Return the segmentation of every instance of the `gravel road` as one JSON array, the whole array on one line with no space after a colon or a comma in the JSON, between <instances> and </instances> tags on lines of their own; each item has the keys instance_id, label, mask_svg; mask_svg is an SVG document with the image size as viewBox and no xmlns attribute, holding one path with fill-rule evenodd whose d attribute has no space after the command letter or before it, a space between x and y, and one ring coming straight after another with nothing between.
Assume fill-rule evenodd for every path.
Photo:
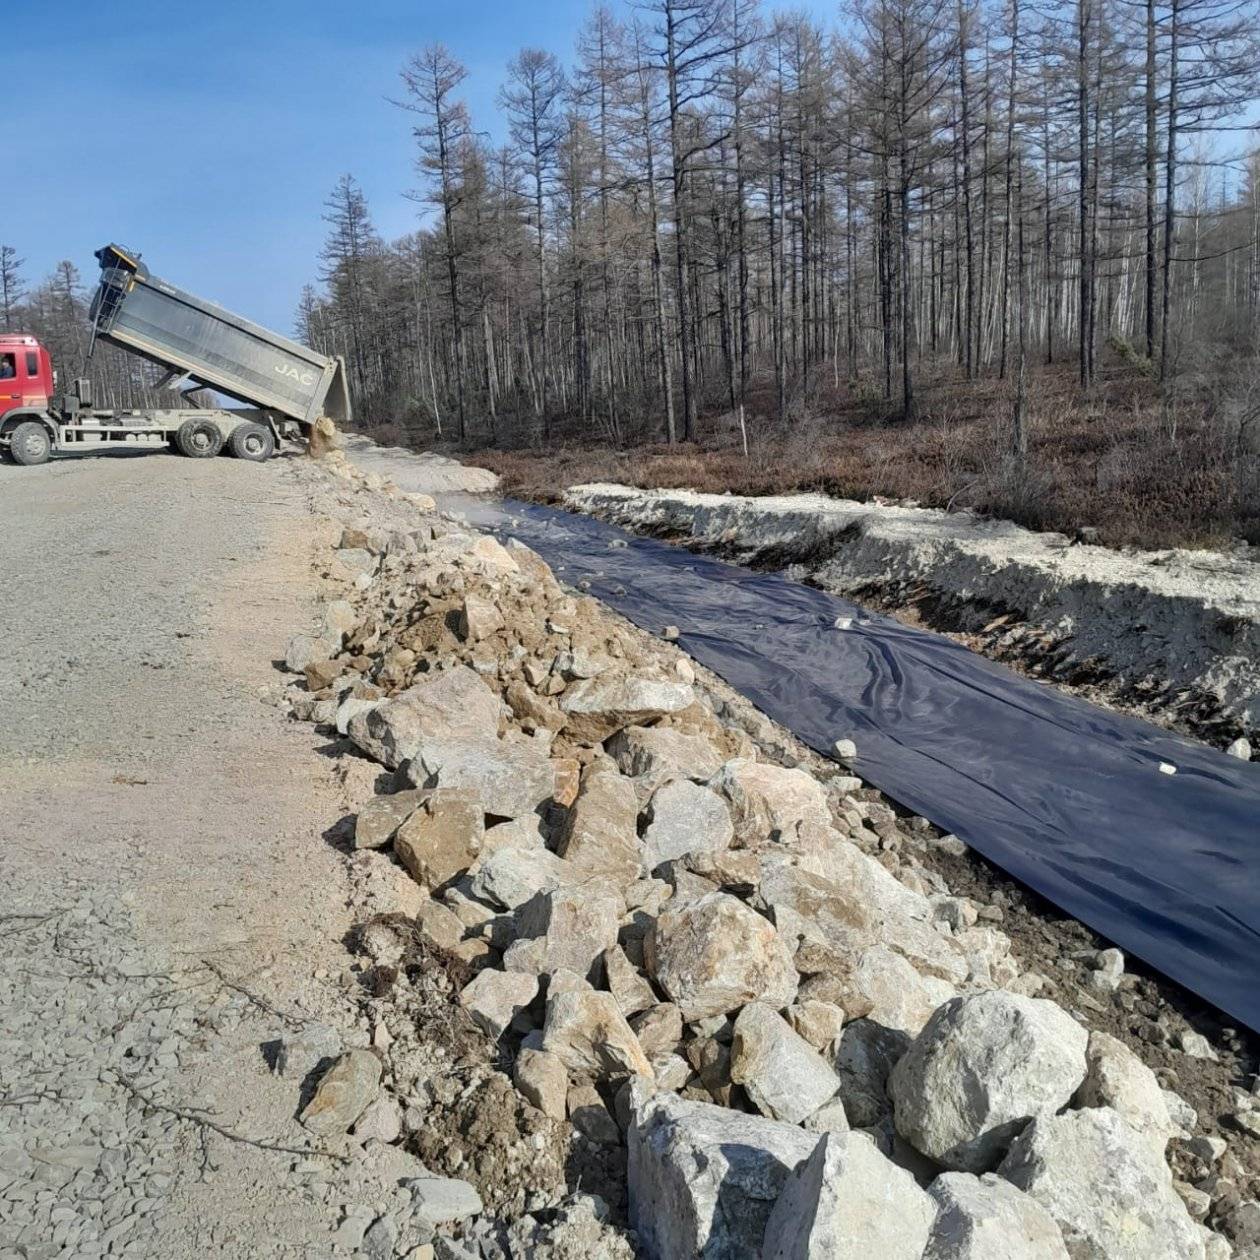
<instances>
[{"instance_id":1,"label":"gravel road","mask_svg":"<svg viewBox=\"0 0 1260 1260\"><path fill-rule=\"evenodd\" d=\"M362 1173L304 1153L308 1141L294 1119L294 1084L272 1077L262 1047L316 1017L356 1036L348 957L339 941L350 923L343 858L321 835L349 804L329 760L268 701L280 681L272 665L291 634L312 622L319 582L310 562L318 523L295 463L281 458L266 465L147 456L61 460L35 469L0 466L0 868L0 1260L56 1256L331 1255L332 1228L369 1190Z\"/></svg>"}]
</instances>

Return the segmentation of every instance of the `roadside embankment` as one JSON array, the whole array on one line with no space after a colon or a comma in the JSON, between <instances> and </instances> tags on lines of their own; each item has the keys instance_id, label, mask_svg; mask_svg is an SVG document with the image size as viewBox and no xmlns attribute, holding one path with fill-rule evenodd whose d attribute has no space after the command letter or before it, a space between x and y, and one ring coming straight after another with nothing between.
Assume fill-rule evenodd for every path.
<instances>
[{"instance_id":1,"label":"roadside embankment","mask_svg":"<svg viewBox=\"0 0 1260 1260\"><path fill-rule=\"evenodd\" d=\"M1019 893L980 884L959 841L898 812L857 777L809 752L668 641L634 628L597 601L565 587L529 547L499 542L335 454L303 474L340 536L322 561L332 597L319 623L289 645L292 714L317 725L362 801L331 833L351 872L366 1048L319 1047L332 1059L303 1114L307 1125L348 1153L372 1141L404 1147L426 1166L370 1225L385 1255L497 1256L800 1257L832 1252L941 1260L966 1256L1219 1259L1260 1241L1253 1182L1260 1110L1230 1082L1256 1068L1246 1042L1233 1030L1205 1039L1147 978L1086 933L1029 917Z\"/></svg>"},{"instance_id":2,"label":"roadside embankment","mask_svg":"<svg viewBox=\"0 0 1260 1260\"><path fill-rule=\"evenodd\" d=\"M965 513L838 500L815 494L754 498L594 484L570 487L565 505L632 529L718 551L761 566L800 566L809 581L835 593L956 634L985 654L1129 706L1224 745L1260 729L1260 564L1248 556L1195 551L1117 551Z\"/></svg>"}]
</instances>

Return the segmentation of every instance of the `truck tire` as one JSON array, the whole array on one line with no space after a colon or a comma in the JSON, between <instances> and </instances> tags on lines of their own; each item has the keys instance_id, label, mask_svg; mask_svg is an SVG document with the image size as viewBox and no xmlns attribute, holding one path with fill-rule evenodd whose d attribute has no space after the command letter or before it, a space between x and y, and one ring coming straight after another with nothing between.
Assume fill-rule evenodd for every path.
<instances>
[{"instance_id":1,"label":"truck tire","mask_svg":"<svg viewBox=\"0 0 1260 1260\"><path fill-rule=\"evenodd\" d=\"M11 434L9 451L15 462L21 465L30 466L43 464L49 460L51 453L51 438L43 425L35 421L27 421L18 425Z\"/></svg>"},{"instance_id":2,"label":"truck tire","mask_svg":"<svg viewBox=\"0 0 1260 1260\"><path fill-rule=\"evenodd\" d=\"M266 426L252 422L246 422L234 429L229 438L229 448L232 455L241 459L257 462L264 462L275 453L276 443L272 431Z\"/></svg>"},{"instance_id":3,"label":"truck tire","mask_svg":"<svg viewBox=\"0 0 1260 1260\"><path fill-rule=\"evenodd\" d=\"M208 458L219 454L223 446L223 435L217 425L210 420L193 418L184 422L177 431L176 444L182 454L191 458Z\"/></svg>"}]
</instances>

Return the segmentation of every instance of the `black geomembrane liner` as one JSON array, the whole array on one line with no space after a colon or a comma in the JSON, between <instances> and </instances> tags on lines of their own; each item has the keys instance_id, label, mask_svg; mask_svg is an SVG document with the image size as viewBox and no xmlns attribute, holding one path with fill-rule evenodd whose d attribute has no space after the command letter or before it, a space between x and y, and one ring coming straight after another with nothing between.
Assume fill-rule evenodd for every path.
<instances>
[{"instance_id":1,"label":"black geomembrane liner","mask_svg":"<svg viewBox=\"0 0 1260 1260\"><path fill-rule=\"evenodd\" d=\"M812 748L827 753L838 738L853 738L859 751L853 770L893 799L959 837L1004 870L1124 949L1260 1033L1260 767L1026 679L939 635L909 627L780 576L755 572L647 539L589 517L510 501L473 510L476 521L535 548L567 583L589 579L591 593L646 630L677 625L684 649ZM835 629L836 617L852 617L851 629Z\"/></svg>"}]
</instances>

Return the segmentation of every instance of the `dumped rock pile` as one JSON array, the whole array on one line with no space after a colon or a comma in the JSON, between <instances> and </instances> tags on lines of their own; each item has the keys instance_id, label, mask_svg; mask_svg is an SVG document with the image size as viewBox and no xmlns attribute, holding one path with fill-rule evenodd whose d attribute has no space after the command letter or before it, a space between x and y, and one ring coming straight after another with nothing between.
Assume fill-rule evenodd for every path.
<instances>
[{"instance_id":1,"label":"dumped rock pile","mask_svg":"<svg viewBox=\"0 0 1260 1260\"><path fill-rule=\"evenodd\" d=\"M566 590L528 547L479 535L333 455L323 461L345 524L327 567L336 595L317 634L296 637L288 653L293 714L339 733L346 754L370 760L373 793L341 831L366 917L359 934L373 1044L337 1058L303 1113L307 1125L406 1144L433 1172L412 1194L407 1241L445 1256L821 1257L1214 1260L1240 1253L1208 1225L1225 1144L1194 1134L1196 1115L1124 1044L1041 996L1045 978L1022 969L989 907L955 895L903 838L927 825L902 818L839 767L828 778L790 760L784 738L730 699L671 644L631 628L594 600ZM1119 981L1124 959L1099 962L1100 986ZM392 1236L371 1255L412 1255Z\"/></svg>"}]
</instances>

